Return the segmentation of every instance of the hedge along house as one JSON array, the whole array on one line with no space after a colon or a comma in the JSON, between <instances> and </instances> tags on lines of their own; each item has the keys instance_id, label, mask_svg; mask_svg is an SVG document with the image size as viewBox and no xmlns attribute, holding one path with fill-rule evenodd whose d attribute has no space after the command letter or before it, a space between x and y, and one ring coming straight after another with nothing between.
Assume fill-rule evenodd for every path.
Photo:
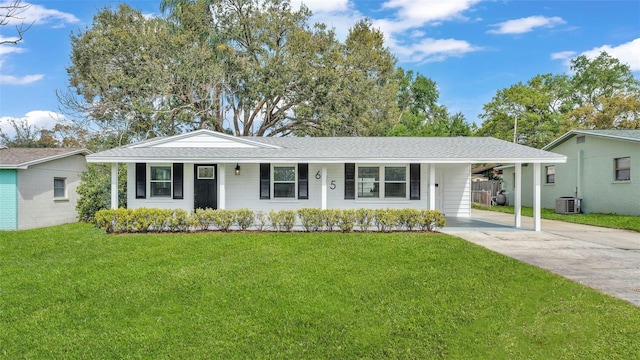
<instances>
[{"instance_id":1,"label":"hedge along house","mask_svg":"<svg viewBox=\"0 0 640 360\"><path fill-rule=\"evenodd\" d=\"M127 202L129 208L145 207L194 209L198 208L231 209L246 208L256 211L308 208L337 208L341 209L372 208L407 208L440 210L448 217L470 217L470 195L471 163L536 163L560 163L566 161L564 156L491 138L345 137L238 137L206 130L192 132L165 138L157 138L89 155L88 162L112 163L111 201L114 209L117 205L117 164L127 163ZM520 228L519 211L515 217L515 225ZM535 227L540 230L539 221Z\"/></svg>"},{"instance_id":2,"label":"hedge along house","mask_svg":"<svg viewBox=\"0 0 640 360\"><path fill-rule=\"evenodd\" d=\"M640 130L571 130L544 147L543 150L551 151L568 156L566 164L544 163L539 180L543 185L542 207L569 213L580 211L586 213L613 213L631 215L640 215ZM514 185L514 170L507 166L503 171L503 186L509 193ZM532 189L531 167L525 167L523 189ZM574 202L577 206L561 209L564 199L581 199ZM523 205L531 205L534 199L526 190L522 199ZM560 210L556 205L557 200Z\"/></svg>"},{"instance_id":3,"label":"hedge along house","mask_svg":"<svg viewBox=\"0 0 640 360\"><path fill-rule=\"evenodd\" d=\"M55 148L0 148L0 230L21 230L63 224L77 221L77 213L75 208L78 197L76 189L80 182L80 174L86 170L86 155L91 153L85 149Z\"/></svg>"}]
</instances>

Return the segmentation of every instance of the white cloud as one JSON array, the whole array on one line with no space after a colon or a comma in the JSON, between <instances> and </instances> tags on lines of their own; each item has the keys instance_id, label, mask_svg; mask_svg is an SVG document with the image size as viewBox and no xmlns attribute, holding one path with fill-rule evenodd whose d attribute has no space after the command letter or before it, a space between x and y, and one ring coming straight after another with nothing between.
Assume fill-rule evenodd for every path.
<instances>
[{"instance_id":1,"label":"white cloud","mask_svg":"<svg viewBox=\"0 0 640 360\"><path fill-rule=\"evenodd\" d=\"M498 28L496 29L487 31L488 33L497 34L520 34L529 32L536 28L541 27L551 28L565 23L565 22L562 18L558 17L530 16L531 17L522 18L491 25Z\"/></svg>"},{"instance_id":2,"label":"white cloud","mask_svg":"<svg viewBox=\"0 0 640 360\"><path fill-rule=\"evenodd\" d=\"M570 59L574 57L576 53L575 51L565 51L561 52L553 53L551 55L551 59L556 60L565 60Z\"/></svg>"},{"instance_id":3,"label":"white cloud","mask_svg":"<svg viewBox=\"0 0 640 360\"><path fill-rule=\"evenodd\" d=\"M42 25L51 23L55 26L61 26L70 23L78 23L80 20L75 15L57 10L53 9L49 9L41 5L26 3L28 2L21 2L21 6L24 6L24 9L18 10L16 17L8 19L8 25L18 25L22 23L27 24ZM11 6L15 1L12 0L0 2L0 6Z\"/></svg>"},{"instance_id":4,"label":"white cloud","mask_svg":"<svg viewBox=\"0 0 640 360\"><path fill-rule=\"evenodd\" d=\"M381 5L385 9L397 9L396 17L393 22L394 28L399 31L405 30L424 25L431 22L446 20L450 20L456 18L463 18L462 13L467 10L481 0L442 0L426 1L404 0L390 0Z\"/></svg>"},{"instance_id":5,"label":"white cloud","mask_svg":"<svg viewBox=\"0 0 640 360\"><path fill-rule=\"evenodd\" d=\"M442 61L450 57L458 57L468 53L481 50L481 48L472 45L466 41L453 39L441 39L425 38L406 46L401 44L393 43L392 46L396 51L396 55L400 56L405 61L422 63Z\"/></svg>"},{"instance_id":6,"label":"white cloud","mask_svg":"<svg viewBox=\"0 0 640 360\"><path fill-rule=\"evenodd\" d=\"M64 123L68 121L63 114L50 111L38 110L28 112L24 117L0 117L0 128L3 132L11 137L15 135L15 131L13 127L10 123L13 120L19 124L23 122L38 129L50 129L58 123Z\"/></svg>"},{"instance_id":7,"label":"white cloud","mask_svg":"<svg viewBox=\"0 0 640 360\"><path fill-rule=\"evenodd\" d=\"M605 45L583 52L582 55L584 55L591 59L595 58L603 51L607 52L611 56L617 58L621 62L628 65L632 71L640 71L640 38L631 41L617 46Z\"/></svg>"},{"instance_id":8,"label":"white cloud","mask_svg":"<svg viewBox=\"0 0 640 360\"><path fill-rule=\"evenodd\" d=\"M13 85L26 85L40 80L44 78L44 74L39 74L20 76L16 76L10 75L0 74L0 84Z\"/></svg>"},{"instance_id":9,"label":"white cloud","mask_svg":"<svg viewBox=\"0 0 640 360\"><path fill-rule=\"evenodd\" d=\"M568 70L570 67L570 61L574 58L580 55L583 55L590 59L593 59L600 55L603 51L625 64L629 66L631 71L640 72L640 38L637 38L629 42L615 46L609 45L605 45L588 50L578 54L574 51L565 51L551 54L551 58L557 60L562 60Z\"/></svg>"}]
</instances>

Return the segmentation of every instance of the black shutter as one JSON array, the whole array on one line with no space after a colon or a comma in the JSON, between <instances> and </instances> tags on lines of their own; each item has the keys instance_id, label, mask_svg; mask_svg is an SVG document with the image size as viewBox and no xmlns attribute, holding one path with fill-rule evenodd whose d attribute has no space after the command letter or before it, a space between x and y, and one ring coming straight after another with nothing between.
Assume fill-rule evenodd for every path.
<instances>
[{"instance_id":1,"label":"black shutter","mask_svg":"<svg viewBox=\"0 0 640 360\"><path fill-rule=\"evenodd\" d=\"M345 163L345 194L344 199L355 199L355 163Z\"/></svg>"},{"instance_id":2,"label":"black shutter","mask_svg":"<svg viewBox=\"0 0 640 360\"><path fill-rule=\"evenodd\" d=\"M173 163L173 199L183 199L183 163Z\"/></svg>"},{"instance_id":3,"label":"black shutter","mask_svg":"<svg viewBox=\"0 0 640 360\"><path fill-rule=\"evenodd\" d=\"M410 200L420 200L420 163L411 163L410 166Z\"/></svg>"},{"instance_id":4,"label":"black shutter","mask_svg":"<svg viewBox=\"0 0 640 360\"><path fill-rule=\"evenodd\" d=\"M260 163L260 199L270 199L270 163Z\"/></svg>"},{"instance_id":5,"label":"black shutter","mask_svg":"<svg viewBox=\"0 0 640 360\"><path fill-rule=\"evenodd\" d=\"M146 163L135 163L135 171L136 193L136 199L142 199L146 198Z\"/></svg>"},{"instance_id":6,"label":"black shutter","mask_svg":"<svg viewBox=\"0 0 640 360\"><path fill-rule=\"evenodd\" d=\"M308 190L308 163L298 163L298 199L309 199Z\"/></svg>"}]
</instances>

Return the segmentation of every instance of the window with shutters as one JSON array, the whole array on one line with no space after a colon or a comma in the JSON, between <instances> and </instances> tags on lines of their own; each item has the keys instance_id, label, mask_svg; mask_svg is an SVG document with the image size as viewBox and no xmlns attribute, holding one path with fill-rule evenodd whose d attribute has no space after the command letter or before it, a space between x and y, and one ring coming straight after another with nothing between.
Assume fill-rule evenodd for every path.
<instances>
[{"instance_id":1,"label":"window with shutters","mask_svg":"<svg viewBox=\"0 0 640 360\"><path fill-rule=\"evenodd\" d=\"M406 165L397 166L374 166L364 165L362 166L357 166L357 177L356 181L357 191L357 198L362 199L374 199L378 198L397 199L407 199L409 183L407 180L408 168ZM418 172L414 174L413 184L414 188L412 199L419 199L419 164L415 164L414 168Z\"/></svg>"}]
</instances>

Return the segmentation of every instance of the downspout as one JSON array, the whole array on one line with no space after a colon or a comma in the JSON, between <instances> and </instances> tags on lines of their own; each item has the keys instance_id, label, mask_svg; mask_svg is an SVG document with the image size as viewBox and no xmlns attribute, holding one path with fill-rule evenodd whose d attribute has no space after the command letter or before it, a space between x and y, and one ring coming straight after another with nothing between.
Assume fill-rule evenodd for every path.
<instances>
[{"instance_id":1,"label":"downspout","mask_svg":"<svg viewBox=\"0 0 640 360\"><path fill-rule=\"evenodd\" d=\"M583 150L579 150L577 154L577 163L576 182L575 197L578 198L582 198L582 178L583 156Z\"/></svg>"}]
</instances>

